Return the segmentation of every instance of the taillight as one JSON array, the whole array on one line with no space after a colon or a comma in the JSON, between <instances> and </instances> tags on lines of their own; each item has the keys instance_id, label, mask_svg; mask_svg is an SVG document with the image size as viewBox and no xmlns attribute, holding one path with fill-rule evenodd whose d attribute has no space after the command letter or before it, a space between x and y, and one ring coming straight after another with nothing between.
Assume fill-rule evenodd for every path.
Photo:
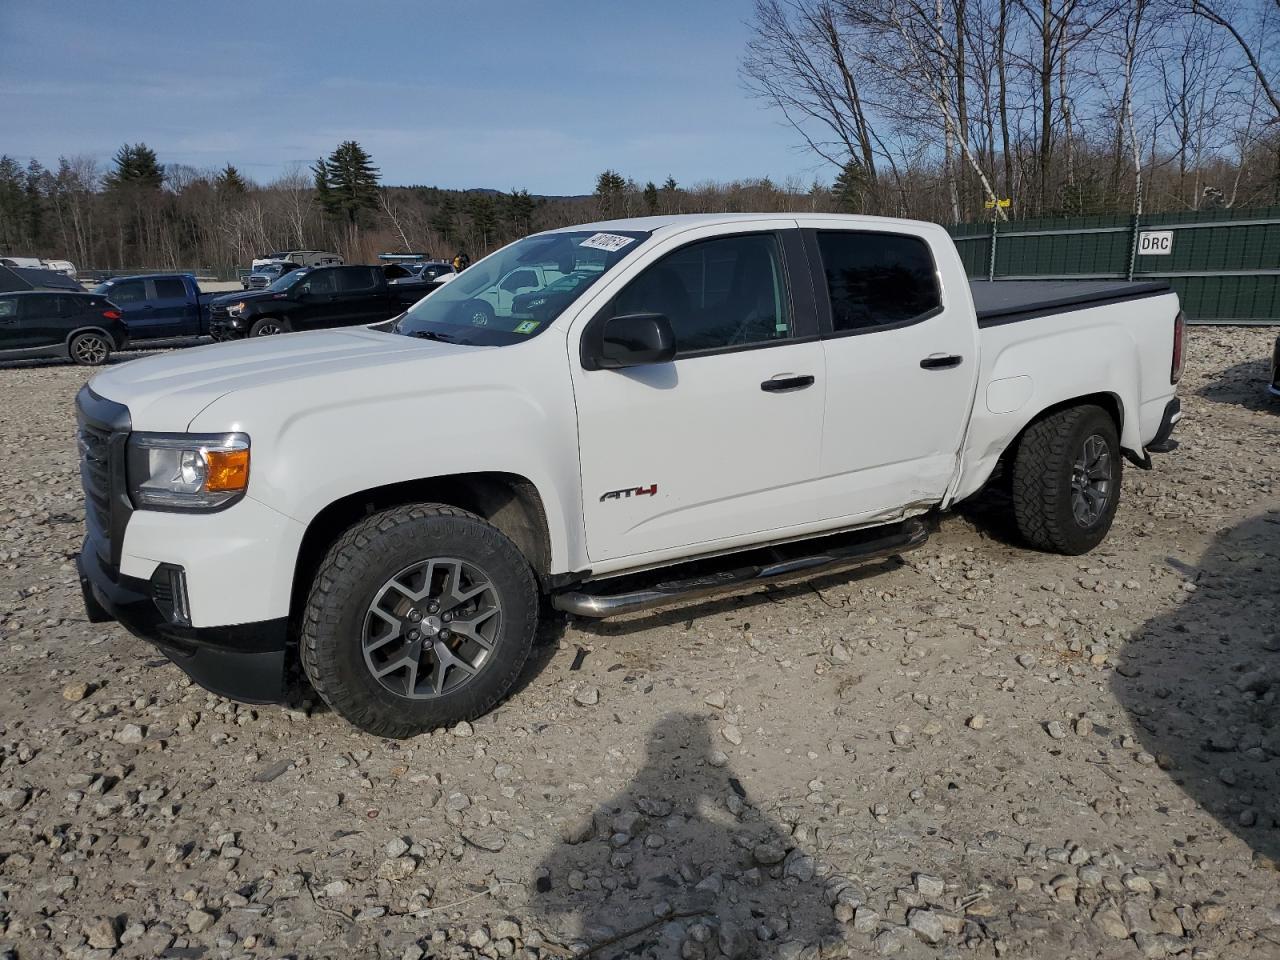
<instances>
[{"instance_id":1,"label":"taillight","mask_svg":"<svg viewBox=\"0 0 1280 960\"><path fill-rule=\"evenodd\" d=\"M119 311L109 309L103 311L102 316L109 320L121 320L122 315Z\"/></svg>"},{"instance_id":2,"label":"taillight","mask_svg":"<svg viewBox=\"0 0 1280 960\"><path fill-rule=\"evenodd\" d=\"M1173 343L1170 380L1171 384L1177 384L1180 380L1183 372L1184 360L1184 346L1186 322L1185 313L1180 310L1175 317L1174 324Z\"/></svg>"}]
</instances>

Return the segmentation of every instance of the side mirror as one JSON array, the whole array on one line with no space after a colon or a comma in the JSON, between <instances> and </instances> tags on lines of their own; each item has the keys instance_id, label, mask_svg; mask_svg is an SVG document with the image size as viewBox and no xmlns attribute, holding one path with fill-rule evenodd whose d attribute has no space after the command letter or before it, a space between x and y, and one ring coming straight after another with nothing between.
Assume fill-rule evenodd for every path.
<instances>
[{"instance_id":1,"label":"side mirror","mask_svg":"<svg viewBox=\"0 0 1280 960\"><path fill-rule=\"evenodd\" d=\"M668 318L662 314L644 313L611 317L605 321L600 330L600 338L593 358L597 369L616 369L668 362L675 358L676 348L675 338Z\"/></svg>"}]
</instances>

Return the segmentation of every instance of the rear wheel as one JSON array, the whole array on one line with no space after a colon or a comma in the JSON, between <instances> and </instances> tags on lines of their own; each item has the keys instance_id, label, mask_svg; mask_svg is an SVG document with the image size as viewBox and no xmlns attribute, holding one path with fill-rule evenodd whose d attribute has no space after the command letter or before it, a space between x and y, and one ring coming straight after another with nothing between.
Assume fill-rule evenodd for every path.
<instances>
[{"instance_id":1,"label":"rear wheel","mask_svg":"<svg viewBox=\"0 0 1280 960\"><path fill-rule=\"evenodd\" d=\"M1042 549L1072 555L1085 553L1097 546L1108 534L1119 502L1122 476L1122 460L1116 426L1111 416L1097 405L1084 405L1055 412L1029 427L1020 441L1013 468L1012 491L1015 514L1020 533L1031 544Z\"/></svg>"},{"instance_id":2,"label":"rear wheel","mask_svg":"<svg viewBox=\"0 0 1280 960\"><path fill-rule=\"evenodd\" d=\"M271 336L289 332L291 328L286 320L273 317L263 317L252 324L249 333L251 337Z\"/></svg>"},{"instance_id":3,"label":"rear wheel","mask_svg":"<svg viewBox=\"0 0 1280 960\"><path fill-rule=\"evenodd\" d=\"M109 358L113 344L103 335L92 331L88 331L74 335L69 345L69 353L72 360L79 365L96 366L105 363Z\"/></svg>"},{"instance_id":4,"label":"rear wheel","mask_svg":"<svg viewBox=\"0 0 1280 960\"><path fill-rule=\"evenodd\" d=\"M306 608L301 641L302 667L318 693L340 715L365 731L384 737L406 737L480 716L498 704L515 684L532 646L539 610L537 584L527 561L512 541L482 519L459 509L440 505L413 505L376 513L350 529L332 546L315 577Z\"/></svg>"}]
</instances>

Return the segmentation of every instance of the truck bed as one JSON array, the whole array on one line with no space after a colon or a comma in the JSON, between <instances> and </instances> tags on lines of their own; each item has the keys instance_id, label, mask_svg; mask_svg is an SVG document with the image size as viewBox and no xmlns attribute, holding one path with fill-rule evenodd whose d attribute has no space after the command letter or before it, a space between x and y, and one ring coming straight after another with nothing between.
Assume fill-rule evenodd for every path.
<instances>
[{"instance_id":1,"label":"truck bed","mask_svg":"<svg viewBox=\"0 0 1280 960\"><path fill-rule=\"evenodd\" d=\"M1115 281L999 281L971 281L970 285L979 327L994 326L1096 306L1161 295L1170 292L1169 283L1162 281L1135 282Z\"/></svg>"}]
</instances>

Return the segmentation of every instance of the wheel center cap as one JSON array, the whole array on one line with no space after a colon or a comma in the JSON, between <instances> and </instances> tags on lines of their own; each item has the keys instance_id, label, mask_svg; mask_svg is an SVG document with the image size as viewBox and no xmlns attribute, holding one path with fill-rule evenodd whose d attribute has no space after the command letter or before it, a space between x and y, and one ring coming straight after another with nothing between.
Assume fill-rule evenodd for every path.
<instances>
[{"instance_id":1,"label":"wheel center cap","mask_svg":"<svg viewBox=\"0 0 1280 960\"><path fill-rule=\"evenodd\" d=\"M437 616L431 615L424 618L421 623L421 629L423 634L427 636L433 636L437 635L442 627L442 620Z\"/></svg>"}]
</instances>

